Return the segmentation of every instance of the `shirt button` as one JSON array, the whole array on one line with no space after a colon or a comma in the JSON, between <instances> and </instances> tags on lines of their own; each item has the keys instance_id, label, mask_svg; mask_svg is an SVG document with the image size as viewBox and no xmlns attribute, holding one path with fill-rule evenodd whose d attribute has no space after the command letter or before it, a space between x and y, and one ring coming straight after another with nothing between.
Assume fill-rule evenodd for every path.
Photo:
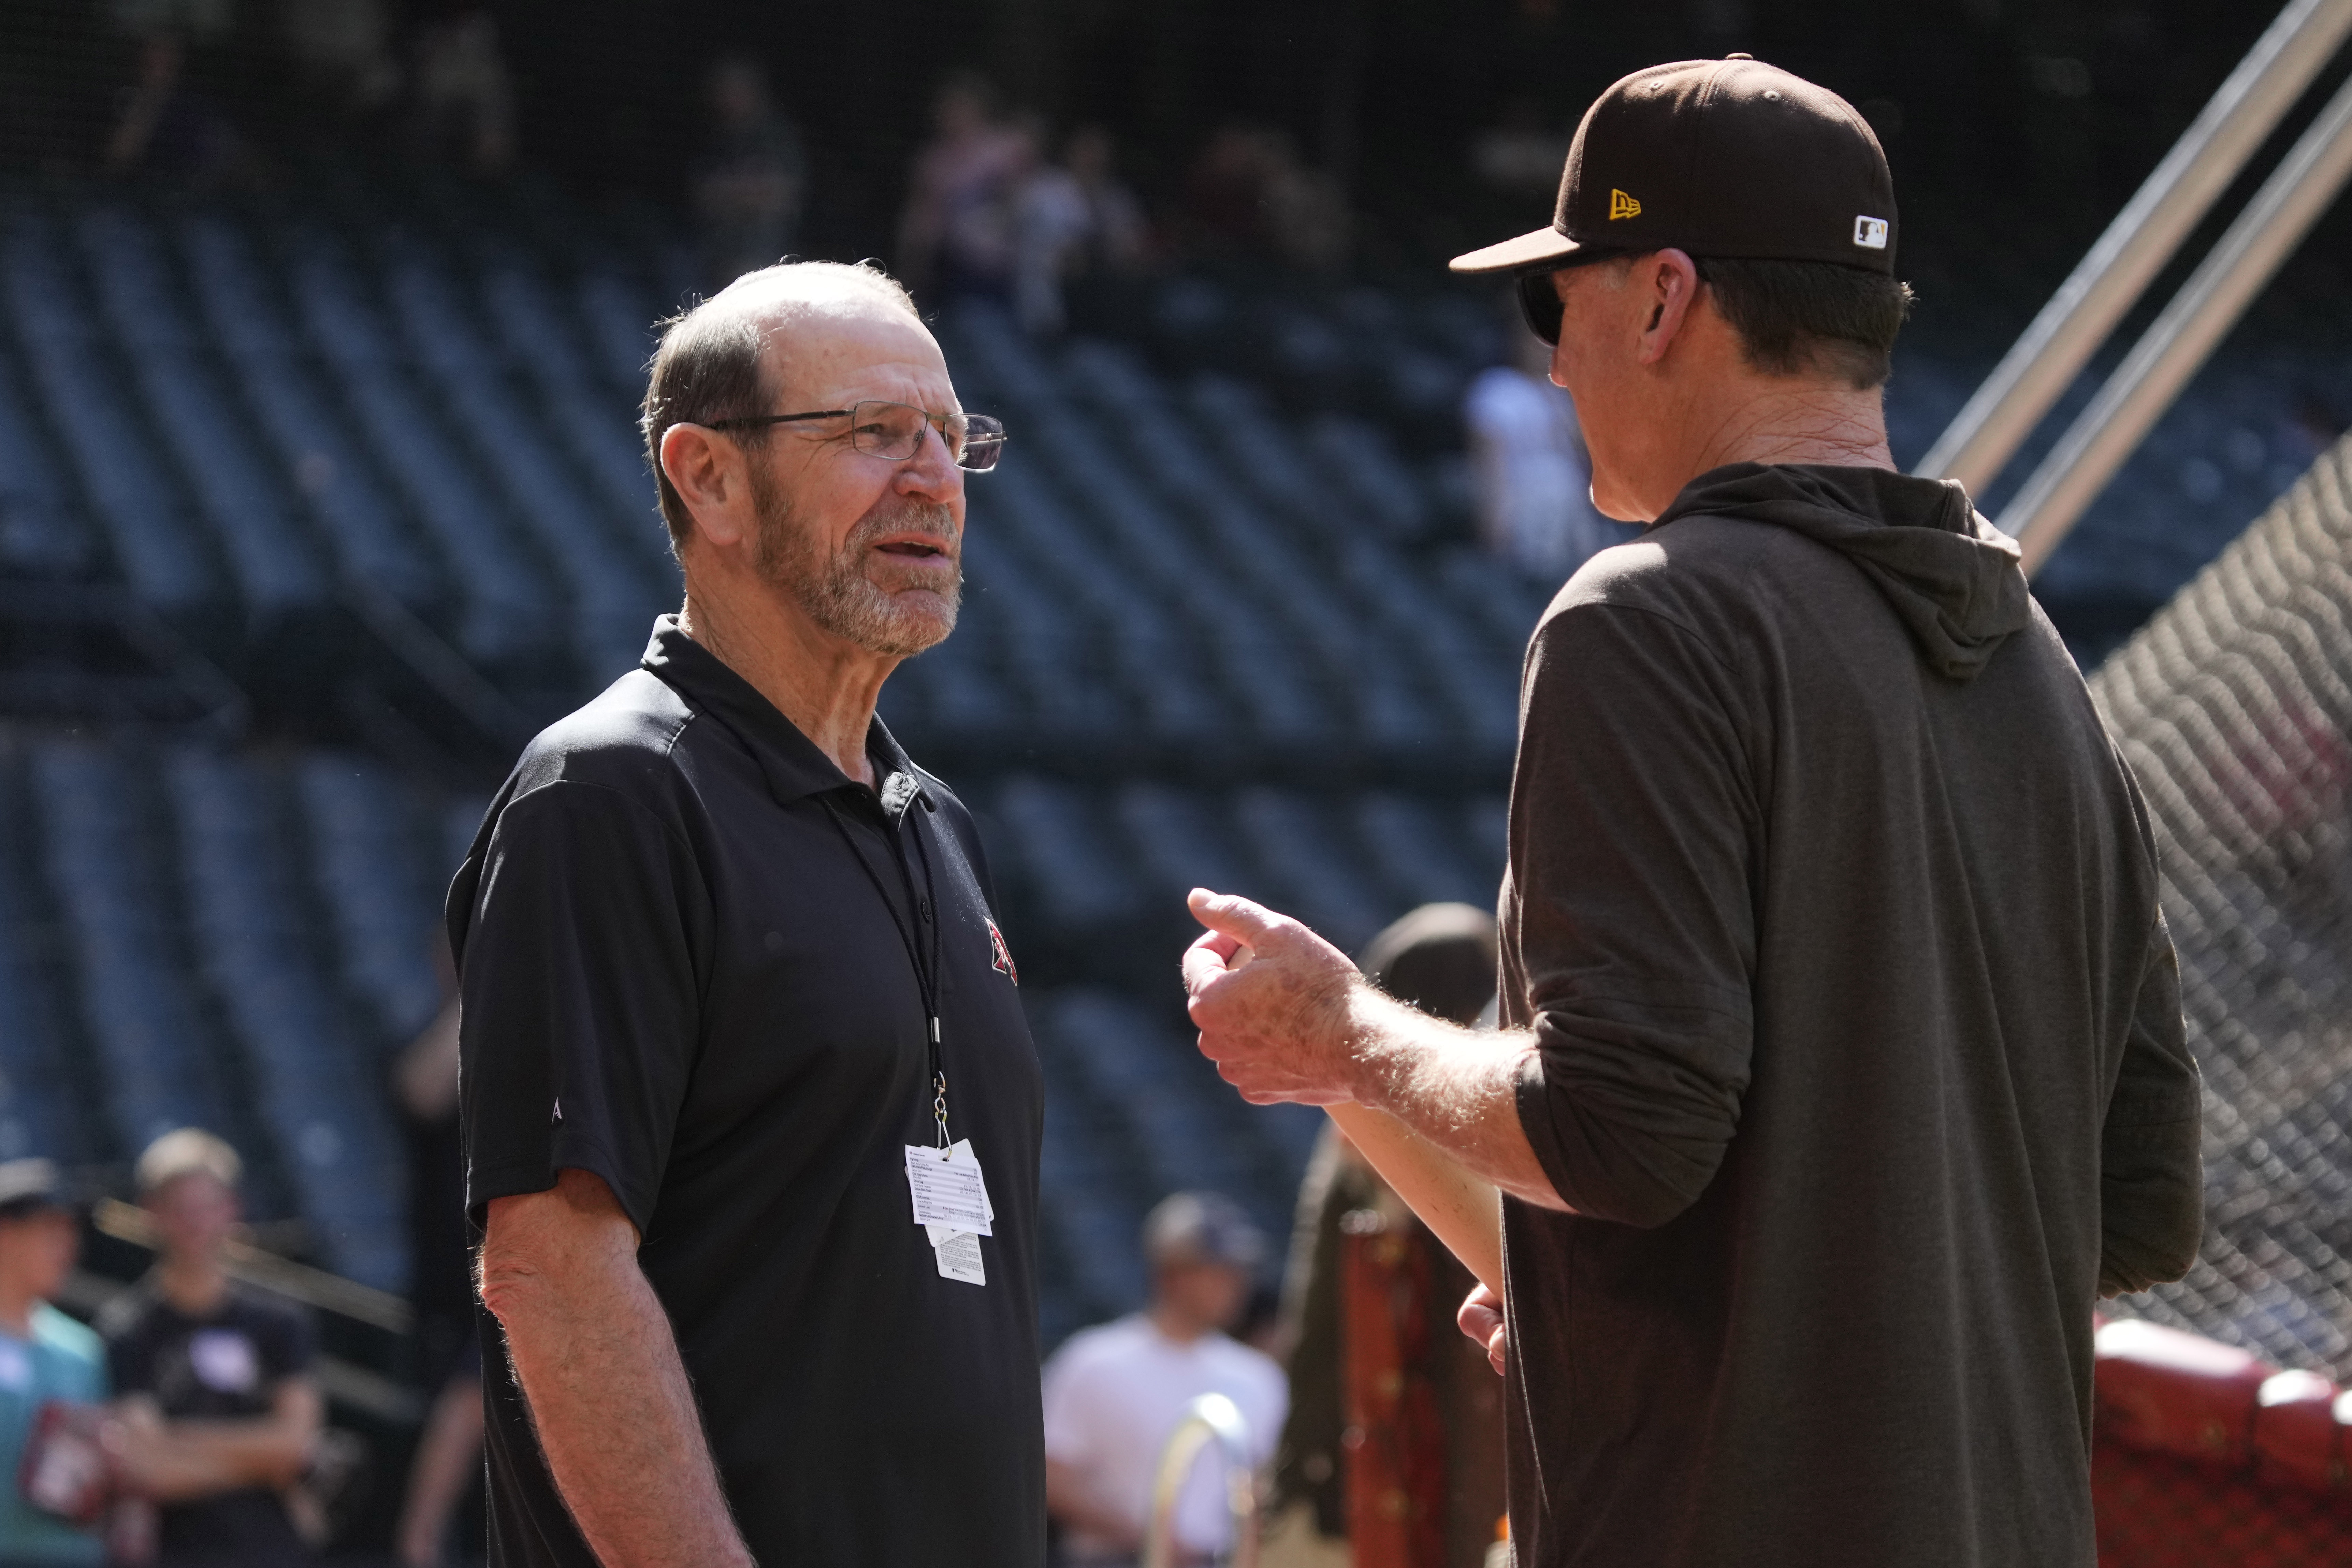
<instances>
[{"instance_id":1,"label":"shirt button","mask_svg":"<svg viewBox=\"0 0 2352 1568\"><path fill-rule=\"evenodd\" d=\"M919 919L927 923L932 920L932 910L929 900L919 896L918 902Z\"/></svg>"}]
</instances>

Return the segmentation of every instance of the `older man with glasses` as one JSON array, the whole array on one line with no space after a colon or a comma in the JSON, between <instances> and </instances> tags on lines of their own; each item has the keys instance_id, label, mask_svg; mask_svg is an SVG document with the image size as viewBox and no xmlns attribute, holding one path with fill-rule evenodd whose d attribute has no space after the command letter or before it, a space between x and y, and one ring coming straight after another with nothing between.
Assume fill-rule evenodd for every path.
<instances>
[{"instance_id":1,"label":"older man with glasses","mask_svg":"<svg viewBox=\"0 0 2352 1568\"><path fill-rule=\"evenodd\" d=\"M532 742L491 808L449 897L449 930L459 962L467 1213L478 1227L495 1564L946 1563L1031 1568L1044 1558L1045 1517L1034 1257L1042 1084L972 818L944 784L911 763L874 713L890 671L949 635L957 616L966 474L995 465L1004 431L961 408L940 350L899 286L875 269L811 262L755 271L668 325L652 366L643 426L687 595L682 611L657 622L641 667Z\"/></svg>"}]
</instances>

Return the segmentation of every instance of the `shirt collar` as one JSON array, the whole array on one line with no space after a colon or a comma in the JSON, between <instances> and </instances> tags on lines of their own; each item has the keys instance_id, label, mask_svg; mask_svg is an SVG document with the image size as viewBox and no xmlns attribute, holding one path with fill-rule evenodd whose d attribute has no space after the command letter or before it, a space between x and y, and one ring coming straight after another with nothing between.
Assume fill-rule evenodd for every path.
<instances>
[{"instance_id":1,"label":"shirt collar","mask_svg":"<svg viewBox=\"0 0 2352 1568\"><path fill-rule=\"evenodd\" d=\"M784 805L809 795L858 786L804 733L741 676L681 629L676 616L657 617L641 665L673 689L692 707L719 720L752 754L774 799ZM879 780L881 805L896 820L917 800L934 806L908 757L877 715L871 722L866 744Z\"/></svg>"}]
</instances>

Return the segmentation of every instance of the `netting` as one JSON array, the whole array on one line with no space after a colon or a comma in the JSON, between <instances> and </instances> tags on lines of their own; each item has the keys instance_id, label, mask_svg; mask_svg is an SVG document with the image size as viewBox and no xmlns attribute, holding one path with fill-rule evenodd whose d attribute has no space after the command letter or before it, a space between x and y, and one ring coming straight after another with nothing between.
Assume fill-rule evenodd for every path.
<instances>
[{"instance_id":1,"label":"netting","mask_svg":"<svg viewBox=\"0 0 2352 1568\"><path fill-rule=\"evenodd\" d=\"M2207 1230L2199 1262L2184 1281L2115 1304L2123 1310L2242 1346L2277 1363L2352 1380L2352 440L2338 444L2092 679L2092 689L2147 795L2159 836L2168 917L2181 962L2189 1037L2206 1078Z\"/></svg>"}]
</instances>

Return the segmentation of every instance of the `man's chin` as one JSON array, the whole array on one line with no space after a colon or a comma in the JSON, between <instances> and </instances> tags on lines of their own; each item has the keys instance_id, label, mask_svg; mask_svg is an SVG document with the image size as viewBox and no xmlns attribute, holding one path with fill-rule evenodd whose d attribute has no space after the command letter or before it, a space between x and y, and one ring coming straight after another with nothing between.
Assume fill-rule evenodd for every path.
<instances>
[{"instance_id":1,"label":"man's chin","mask_svg":"<svg viewBox=\"0 0 2352 1568\"><path fill-rule=\"evenodd\" d=\"M960 607L958 596L926 588L908 588L887 595L886 643L875 650L909 658L937 645L953 632Z\"/></svg>"}]
</instances>

